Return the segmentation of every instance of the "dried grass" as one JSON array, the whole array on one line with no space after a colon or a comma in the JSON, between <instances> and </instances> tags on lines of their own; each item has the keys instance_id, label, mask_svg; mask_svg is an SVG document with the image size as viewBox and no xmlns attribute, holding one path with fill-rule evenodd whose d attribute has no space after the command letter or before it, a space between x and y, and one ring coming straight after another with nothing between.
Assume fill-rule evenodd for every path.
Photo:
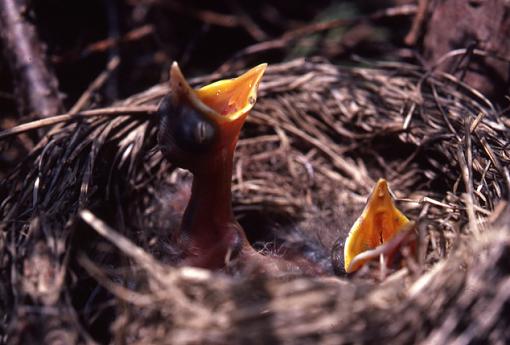
<instances>
[{"instance_id":1,"label":"dried grass","mask_svg":"<svg viewBox=\"0 0 510 345\"><path fill-rule=\"evenodd\" d=\"M510 186L508 140L510 133L510 121L483 96L448 75L432 73L407 64L378 64L363 68L337 67L319 59L308 61L298 60L270 67L261 86L261 94L239 142L234 171L234 200L236 212L250 235L264 246L296 245L326 254L337 237L344 235L377 177L386 177L401 200L399 205L418 223L421 257L416 264L392 273L386 280L293 276L235 276L188 268L177 269L168 264L180 253L168 242L168 233L178 225L191 176L163 161L155 140L157 121L152 113L168 88L163 84L111 106L109 116L78 116L55 128L1 184L0 284L3 342L28 342L32 339L62 339L66 342L91 343L111 326L112 342L129 344L338 343L349 342L390 342L466 343L478 339L508 340L508 265L510 241L508 220L496 224L487 220L501 200L508 199ZM110 315L113 319L98 326L97 315ZM78 212L83 218L100 236L79 220ZM194 80L197 85L219 76ZM267 234L284 240L270 243ZM142 111L128 116L129 109Z\"/></svg>"}]
</instances>

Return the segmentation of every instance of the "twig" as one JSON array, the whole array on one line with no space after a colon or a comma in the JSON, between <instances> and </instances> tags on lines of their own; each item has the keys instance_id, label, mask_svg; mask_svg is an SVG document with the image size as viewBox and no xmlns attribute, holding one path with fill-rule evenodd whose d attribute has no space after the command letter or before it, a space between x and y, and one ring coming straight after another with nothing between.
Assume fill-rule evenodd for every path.
<instances>
[{"instance_id":1,"label":"twig","mask_svg":"<svg viewBox=\"0 0 510 345\"><path fill-rule=\"evenodd\" d=\"M481 49L461 48L449 51L436 60L431 68L434 69L445 62L447 60L454 57L461 55L465 55L469 53L477 56L488 57L496 59L503 62L510 62L510 58L500 55L495 52L490 51Z\"/></svg>"},{"instance_id":2,"label":"twig","mask_svg":"<svg viewBox=\"0 0 510 345\"><path fill-rule=\"evenodd\" d=\"M470 230L475 234L479 232L476 215L474 209L473 187L471 174L464 154L460 145L458 146L457 153L457 157L466 189L466 193L462 196L466 205L466 210L468 217Z\"/></svg>"},{"instance_id":3,"label":"twig","mask_svg":"<svg viewBox=\"0 0 510 345\"><path fill-rule=\"evenodd\" d=\"M423 25L426 19L428 11L428 6L429 0L419 0L418 5L418 9L410 30L406 36L404 40L406 44L411 46L416 44L418 37L421 33Z\"/></svg>"},{"instance_id":4,"label":"twig","mask_svg":"<svg viewBox=\"0 0 510 345\"><path fill-rule=\"evenodd\" d=\"M76 113L67 113L50 117L43 119L34 121L20 125L14 127L0 132L0 140L15 135L29 131L63 122L76 120L82 118L98 116L112 116L135 115L150 115L156 112L158 108L157 106L128 106L126 107L117 107L103 108L88 110Z\"/></svg>"},{"instance_id":5,"label":"twig","mask_svg":"<svg viewBox=\"0 0 510 345\"><path fill-rule=\"evenodd\" d=\"M160 289L153 291L154 295L162 292L166 297L171 296L172 300L181 307L188 309L194 313L204 316L210 316L208 309L202 306L194 304L177 285L178 280L187 280L189 285L192 282L208 281L212 277L208 271L191 267L184 267L177 270L168 269L161 264L148 253L114 230L88 210L82 210L79 214L81 218L97 232L111 242L120 250L125 254L133 259L141 266L166 289L162 290ZM138 293L134 292L132 296L144 297ZM137 302L146 302L146 300L142 299ZM117 286L116 292L120 292ZM81 263L87 262L82 260Z\"/></svg>"},{"instance_id":6,"label":"twig","mask_svg":"<svg viewBox=\"0 0 510 345\"><path fill-rule=\"evenodd\" d=\"M42 116L48 116L60 112L63 108L59 95L57 78L50 72L45 60L44 51L34 27L25 20L23 13L27 7L26 0L0 0L0 35L4 43L4 52L10 65L12 73L16 80L16 90L20 113L36 113Z\"/></svg>"},{"instance_id":7,"label":"twig","mask_svg":"<svg viewBox=\"0 0 510 345\"><path fill-rule=\"evenodd\" d=\"M109 61L105 70L97 76L72 107L68 114L75 114L77 113L86 106L95 91L102 87L109 77L112 71L116 69L120 62L120 58L114 58ZM44 146L46 142L48 142L50 137L56 133L61 130L61 128L65 125L61 122L59 126L54 126L50 131L49 130L41 140L37 146Z\"/></svg>"},{"instance_id":8,"label":"twig","mask_svg":"<svg viewBox=\"0 0 510 345\"><path fill-rule=\"evenodd\" d=\"M473 122L471 124L469 131L472 135L473 134L479 124L483 119L486 115L486 113L481 111L477 116Z\"/></svg>"},{"instance_id":9,"label":"twig","mask_svg":"<svg viewBox=\"0 0 510 345\"><path fill-rule=\"evenodd\" d=\"M114 42L110 47L108 51L108 57L110 61L116 59L120 59L120 55L119 42L120 41L119 16L117 5L117 2L113 1L105 1L104 4L106 11L108 26L108 35L110 39ZM116 100L118 97L118 82L117 73L115 73L115 70L111 70L110 77L107 81L105 88L105 94L109 100Z\"/></svg>"},{"instance_id":10,"label":"twig","mask_svg":"<svg viewBox=\"0 0 510 345\"><path fill-rule=\"evenodd\" d=\"M80 97L70 110L69 113L73 114L84 108L89 101L95 91L102 87L108 78L115 69L119 66L120 62L120 58L118 56L113 58L109 61L105 70L97 76L95 80L94 80Z\"/></svg>"},{"instance_id":11,"label":"twig","mask_svg":"<svg viewBox=\"0 0 510 345\"><path fill-rule=\"evenodd\" d=\"M408 4L399 6L382 9L368 15L355 18L343 19L336 19L324 22L317 23L313 23L285 33L282 37L283 39L288 41L308 35L317 33L322 31L329 30L342 26L350 25L365 21L370 21L377 20L388 17L401 16L407 16L416 13L417 9L416 5L410 5Z\"/></svg>"},{"instance_id":12,"label":"twig","mask_svg":"<svg viewBox=\"0 0 510 345\"><path fill-rule=\"evenodd\" d=\"M494 166L498 171L501 174L503 174L503 167L501 163L490 146L485 137L480 137L480 142L483 148L490 160Z\"/></svg>"},{"instance_id":13,"label":"twig","mask_svg":"<svg viewBox=\"0 0 510 345\"><path fill-rule=\"evenodd\" d=\"M153 296L139 293L126 288L121 285L115 283L109 279L102 269L92 262L89 258L83 254L78 256L78 261L82 267L104 287L113 294L117 297L125 301L137 306L145 306L153 304L156 302Z\"/></svg>"},{"instance_id":14,"label":"twig","mask_svg":"<svg viewBox=\"0 0 510 345\"><path fill-rule=\"evenodd\" d=\"M235 13L240 25L244 27L245 29L255 40L259 41L268 40L268 35L257 24L241 6L238 1L229 0L229 5Z\"/></svg>"},{"instance_id":15,"label":"twig","mask_svg":"<svg viewBox=\"0 0 510 345\"><path fill-rule=\"evenodd\" d=\"M189 5L183 6L180 2L176 1L149 0L145 0L144 3L149 5L154 4L166 7L176 12L190 16L195 18L203 22L208 24L226 27L235 27L239 26L239 21L237 17L233 15L229 15L207 10L191 7ZM131 0L131 2L136 2L132 0ZM137 3L141 1L136 1Z\"/></svg>"},{"instance_id":16,"label":"twig","mask_svg":"<svg viewBox=\"0 0 510 345\"><path fill-rule=\"evenodd\" d=\"M79 54L73 52L71 53L65 53L59 56L53 56L51 60L55 63L60 63L65 60L72 59L76 59L86 57L95 53L100 53L108 50L113 46L118 45L122 43L127 43L136 41L150 35L154 33L154 27L151 25L143 25L128 32L121 37L116 38L112 37L92 43L84 48Z\"/></svg>"},{"instance_id":17,"label":"twig","mask_svg":"<svg viewBox=\"0 0 510 345\"><path fill-rule=\"evenodd\" d=\"M163 269L158 262L141 248L137 246L128 239L115 231L105 223L88 210L82 210L79 215L89 225L98 233L113 243L126 254L134 259L148 271L155 271L159 273L163 273Z\"/></svg>"},{"instance_id":18,"label":"twig","mask_svg":"<svg viewBox=\"0 0 510 345\"><path fill-rule=\"evenodd\" d=\"M234 57L235 58L268 50L286 47L291 42L302 37L343 26L352 25L360 22L380 19L382 18L394 16L404 16L416 13L417 8L416 5L404 5L395 7L384 9L367 16L345 19L339 19L307 25L294 30L288 31L278 38L262 42L249 46L237 53ZM229 65L227 63L222 66ZM223 69L221 66L219 70Z\"/></svg>"}]
</instances>

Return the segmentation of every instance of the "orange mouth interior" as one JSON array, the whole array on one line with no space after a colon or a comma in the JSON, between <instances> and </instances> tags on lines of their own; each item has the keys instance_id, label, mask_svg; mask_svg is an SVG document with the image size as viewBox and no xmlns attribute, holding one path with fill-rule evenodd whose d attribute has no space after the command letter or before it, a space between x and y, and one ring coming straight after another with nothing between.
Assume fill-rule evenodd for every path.
<instances>
[{"instance_id":1,"label":"orange mouth interior","mask_svg":"<svg viewBox=\"0 0 510 345\"><path fill-rule=\"evenodd\" d=\"M213 110L219 115L226 118L230 121L233 121L248 113L247 112L252 108L256 101L258 85L268 64L262 64L253 68L237 78L218 81L203 87L195 91L199 99L206 105Z\"/></svg>"},{"instance_id":2,"label":"orange mouth interior","mask_svg":"<svg viewBox=\"0 0 510 345\"><path fill-rule=\"evenodd\" d=\"M409 223L408 218L397 209L394 204L393 198L390 193L387 182L381 178L377 183L372 193L362 214L357 220L351 229L345 243L344 250L344 259L345 271L348 273L358 270L367 260L354 260L356 257L364 252L371 250L389 241L398 233L403 229L404 225Z\"/></svg>"}]
</instances>

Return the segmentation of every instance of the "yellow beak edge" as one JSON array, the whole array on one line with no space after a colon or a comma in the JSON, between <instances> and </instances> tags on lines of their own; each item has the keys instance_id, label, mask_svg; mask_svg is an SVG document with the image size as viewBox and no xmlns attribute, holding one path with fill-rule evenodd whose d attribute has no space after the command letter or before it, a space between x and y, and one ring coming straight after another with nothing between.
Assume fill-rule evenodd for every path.
<instances>
[{"instance_id":1,"label":"yellow beak edge","mask_svg":"<svg viewBox=\"0 0 510 345\"><path fill-rule=\"evenodd\" d=\"M389 189L387 181L383 179L379 179L369 198L361 216L356 221L350 230L344 246L344 268L347 273L351 273L362 267L365 263L371 259L371 255L359 255L380 246L389 241L405 227L410 222L408 218L397 209Z\"/></svg>"},{"instance_id":2,"label":"yellow beak edge","mask_svg":"<svg viewBox=\"0 0 510 345\"><path fill-rule=\"evenodd\" d=\"M177 63L174 62L170 70L170 85L172 92L172 97L178 97L180 101L185 101L215 122L219 124L223 124L229 122L242 122L255 103L257 98L258 86L267 67L266 63L258 65L236 78L217 81L196 90L191 87L183 75Z\"/></svg>"}]
</instances>

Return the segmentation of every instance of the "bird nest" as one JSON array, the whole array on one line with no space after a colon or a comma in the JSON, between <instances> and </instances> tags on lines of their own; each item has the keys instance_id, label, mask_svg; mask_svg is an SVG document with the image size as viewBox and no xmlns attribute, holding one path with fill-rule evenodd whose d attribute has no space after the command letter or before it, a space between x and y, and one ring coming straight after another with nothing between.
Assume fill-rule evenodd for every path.
<instances>
[{"instance_id":1,"label":"bird nest","mask_svg":"<svg viewBox=\"0 0 510 345\"><path fill-rule=\"evenodd\" d=\"M166 162L157 148L155 108L169 89L162 84L106 108L65 115L48 122L56 124L26 159L1 184L0 280L1 342L30 343L61 341L65 343L108 342L131 344L235 344L380 342L403 343L426 341L430 343L468 342L484 339L503 342L510 337L508 328L510 299L509 273L510 246L509 221L503 200L510 196L509 155L510 121L482 95L450 76L403 64L379 64L361 68L335 66L318 59L270 66L261 84L259 99L247 122L238 145L233 174L234 210L255 248L277 254L290 248L327 260L337 238L343 239L362 208L375 180L386 177L397 196L399 207L416 223L419 236L418 258L396 272L368 269L353 277L318 277L293 274L275 276L245 273L229 274L171 265L176 250L169 241L168 230L177 227L189 193L190 175ZM211 76L193 80L198 85L219 77Z\"/></svg>"}]
</instances>

